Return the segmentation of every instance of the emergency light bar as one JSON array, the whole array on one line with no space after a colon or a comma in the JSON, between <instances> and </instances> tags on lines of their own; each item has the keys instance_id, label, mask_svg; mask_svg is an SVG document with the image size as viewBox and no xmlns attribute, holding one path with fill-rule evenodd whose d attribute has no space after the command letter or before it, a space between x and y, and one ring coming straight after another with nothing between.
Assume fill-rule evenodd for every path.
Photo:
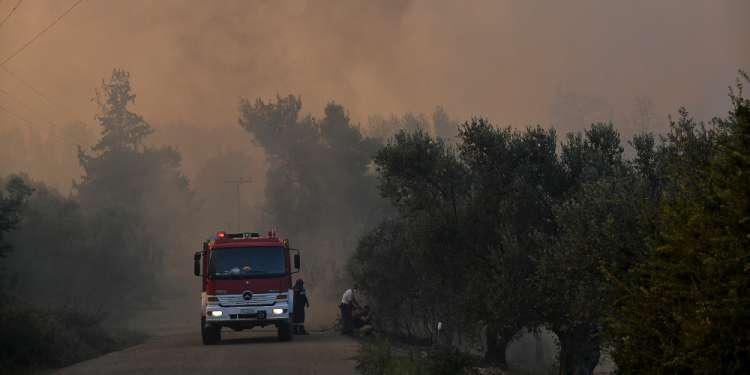
<instances>
[{"instance_id":1,"label":"emergency light bar","mask_svg":"<svg viewBox=\"0 0 750 375\"><path fill-rule=\"evenodd\" d=\"M216 234L217 239L237 239L256 238L260 238L260 237L259 233L255 232L235 233L227 233L224 231L220 231Z\"/></svg>"}]
</instances>

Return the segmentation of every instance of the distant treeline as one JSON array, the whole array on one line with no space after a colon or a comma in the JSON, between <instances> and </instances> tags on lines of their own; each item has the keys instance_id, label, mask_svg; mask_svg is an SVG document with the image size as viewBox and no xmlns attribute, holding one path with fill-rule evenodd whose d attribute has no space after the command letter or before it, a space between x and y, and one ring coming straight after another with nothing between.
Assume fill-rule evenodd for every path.
<instances>
[{"instance_id":1,"label":"distant treeline","mask_svg":"<svg viewBox=\"0 0 750 375\"><path fill-rule=\"evenodd\" d=\"M304 263L302 276L318 295L333 301L338 299L350 277L345 271L346 263L362 235L394 210L378 195L376 174L372 161L379 149L399 130L431 130L443 137L454 137L457 127L442 107L437 107L430 118L422 114L407 113L401 116L371 116L368 121L368 127L364 129L352 121L342 105L332 102L326 105L322 119L302 114L302 100L292 95L266 102L260 99L253 101L243 100L240 105L240 124L253 138L254 142L265 151L267 163L264 210L268 222L279 228L304 250ZM336 308L332 302L330 310Z\"/></svg>"},{"instance_id":2,"label":"distant treeline","mask_svg":"<svg viewBox=\"0 0 750 375\"><path fill-rule=\"evenodd\" d=\"M77 306L96 311L111 312L147 302L161 285L164 258L168 250L176 246L175 240L191 207L191 195L186 180L180 171L180 156L174 149L145 146L146 138L154 131L142 117L127 108L136 97L131 91L128 72L115 70L96 92L100 110L96 117L101 129L101 137L91 150L79 149L79 163L83 172L80 182L74 183L72 195L65 197L43 184L22 176L21 182L28 187L30 194L23 209L21 225L8 238L12 252L4 263L5 288L22 297L24 302L55 306ZM11 182L20 180L12 177Z\"/></svg>"},{"instance_id":3,"label":"distant treeline","mask_svg":"<svg viewBox=\"0 0 750 375\"><path fill-rule=\"evenodd\" d=\"M0 258L0 289L4 294L0 306L2 316L14 316L0 324L0 332L4 338L0 351L0 364L19 366L61 366L117 347L117 338L107 336L102 323L125 322L139 308L158 307L162 296L198 293L186 283L192 279L188 262L198 243L216 229L235 229L236 198L223 192L223 179L255 175L261 162L251 150L253 142L265 152L265 189L265 198L252 197L241 202L243 229L258 230L246 223L262 223L266 229L276 228L305 250L304 276L311 287L334 299L345 275L345 263L363 232L375 224L391 209L378 195L372 159L385 140L401 129L433 128L439 132L456 131L443 108L437 108L431 120L420 114L370 118L372 131L366 136L339 104L329 103L322 119L301 115L301 100L296 97L278 97L276 102L243 101L241 105L238 131L225 130L219 135L198 126L177 124L166 128L171 135L160 140L179 142L202 157L193 182L183 176L180 153L173 147L154 146L152 125L131 109L136 97L127 71L115 69L96 91L97 112L96 120L101 132L91 148L78 148L77 167L61 164L69 175L79 168L83 175L73 183L70 195L64 195L45 183L22 174L0 177L3 186L0 237L4 257ZM5 138L2 168L8 170L36 165L36 172L48 167L38 160L21 165L11 138ZM62 152L55 141L70 140L63 135L48 138L49 157L60 160ZM19 133L16 147L37 147ZM256 210L250 204L260 204L261 217L248 213ZM237 140L237 132L245 133L249 137Z\"/></svg>"},{"instance_id":4,"label":"distant treeline","mask_svg":"<svg viewBox=\"0 0 750 375\"><path fill-rule=\"evenodd\" d=\"M378 328L394 335L437 341L436 323L441 321L452 346L464 339L484 338L486 359L504 363L506 347L522 332L545 328L559 336L561 368L569 373L590 371L603 348L610 349L620 370L628 372L741 372L748 364L748 289L750 128L747 102L740 90L731 94L731 113L706 124L696 122L683 109L664 135L641 133L629 141L635 156L626 159L620 134L612 123L596 123L584 132L558 136L553 128L532 127L522 130L498 127L479 117L458 125L441 106L431 115L371 116L365 130L351 120L343 105L329 103L321 119L302 114L302 99L292 96L240 102L238 123L248 137L228 147L217 140L190 139L195 128L173 126L172 132L191 141L193 149L208 151L192 186L182 172L181 155L175 148L153 146L151 124L129 109L135 98L127 71L117 70L97 90L99 139L91 149L78 149L78 163L83 175L67 197L26 176L5 176L0 194L0 282L2 318L0 363L61 365L121 345L98 328L104 317L125 317L136 307L153 305L158 294L195 292L181 283L172 290L167 286L190 276L189 255L205 227L221 228L234 219L233 201L216 186L225 178L259 172L251 141L265 153L265 197L239 203L246 213L256 201L263 213L246 220L278 229L306 251L302 275L311 287L335 300L342 288L356 280L373 309Z\"/></svg>"},{"instance_id":5,"label":"distant treeline","mask_svg":"<svg viewBox=\"0 0 750 375\"><path fill-rule=\"evenodd\" d=\"M374 310L379 328L400 336L437 340L437 322L442 322L453 345L457 339L484 337L487 360L504 363L506 347L525 329L547 328L559 338L561 371L567 374L590 374L604 349L608 349L622 373L742 373L750 370L750 120L750 102L742 97L742 86L749 78L743 73L731 95L731 112L706 124L694 121L683 108L664 135L638 134L630 142L636 156L626 160L621 136L611 123L596 123L583 133L570 133L559 139L554 129L532 127L522 130L496 127L480 117L461 124L456 144L421 130L399 132L374 158L380 193L396 210L363 237L348 266Z\"/></svg>"},{"instance_id":6,"label":"distant treeline","mask_svg":"<svg viewBox=\"0 0 750 375\"><path fill-rule=\"evenodd\" d=\"M1 260L0 288L5 294L0 301L0 334L3 338L0 348L0 367L61 366L122 346L121 337L112 337L112 331L99 327L105 319L124 322L136 307L152 305L155 294L163 293L168 280L165 260L169 252L179 247L180 231L187 231L192 200L192 195L180 170L180 156L174 149L145 146L145 140L153 130L144 119L127 108L136 99L131 90L128 72L116 69L109 80L103 81L96 95L100 110L96 118L102 130L100 140L89 150L79 149L79 162L84 174L68 198L45 185L23 176L4 178L5 191L0 196L0 239L3 251Z\"/></svg>"}]
</instances>

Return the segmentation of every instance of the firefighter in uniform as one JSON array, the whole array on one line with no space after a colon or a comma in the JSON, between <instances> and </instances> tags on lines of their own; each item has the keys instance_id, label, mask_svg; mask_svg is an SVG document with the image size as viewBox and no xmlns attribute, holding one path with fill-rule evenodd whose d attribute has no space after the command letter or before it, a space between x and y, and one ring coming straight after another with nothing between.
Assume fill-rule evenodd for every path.
<instances>
[{"instance_id":1,"label":"firefighter in uniform","mask_svg":"<svg viewBox=\"0 0 750 375\"><path fill-rule=\"evenodd\" d=\"M304 327L305 313L305 308L309 307L309 303L304 286L304 283L302 279L298 279L293 287L294 297L293 312L292 316L293 332L295 334L307 335L308 334Z\"/></svg>"}]
</instances>

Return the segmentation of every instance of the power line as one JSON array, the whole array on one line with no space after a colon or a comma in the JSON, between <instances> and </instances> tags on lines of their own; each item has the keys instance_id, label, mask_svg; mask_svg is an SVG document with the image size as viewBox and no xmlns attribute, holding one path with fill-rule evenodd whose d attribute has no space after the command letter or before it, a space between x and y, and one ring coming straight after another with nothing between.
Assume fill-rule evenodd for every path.
<instances>
[{"instance_id":1,"label":"power line","mask_svg":"<svg viewBox=\"0 0 750 375\"><path fill-rule=\"evenodd\" d=\"M84 124L88 125L88 123L82 120L68 109L55 104L45 95L28 82L23 79L18 75L4 66L0 66L3 70L39 97L50 107L57 110L61 110L72 116L76 120Z\"/></svg>"},{"instance_id":2,"label":"power line","mask_svg":"<svg viewBox=\"0 0 750 375\"><path fill-rule=\"evenodd\" d=\"M25 123L27 128L37 128L34 130L40 130L38 125L32 122L24 117L13 112L8 109L0 104L0 109L12 116L20 120ZM78 141L71 138L63 134L58 134L50 132L46 134L56 137L61 140L66 141L71 141L77 143Z\"/></svg>"},{"instance_id":3,"label":"power line","mask_svg":"<svg viewBox=\"0 0 750 375\"><path fill-rule=\"evenodd\" d=\"M13 72L4 66L0 66L4 71L10 75L19 82L21 83L27 88L33 92L38 96L45 101L46 104L52 106L51 102L45 95L35 88L29 83Z\"/></svg>"},{"instance_id":4,"label":"power line","mask_svg":"<svg viewBox=\"0 0 750 375\"><path fill-rule=\"evenodd\" d=\"M78 0L69 8L62 14L57 18L50 24L39 32L31 39L19 49L1 62L0 61L0 66L5 65L9 61L19 54L50 29L69 13L78 5L85 0Z\"/></svg>"},{"instance_id":5,"label":"power line","mask_svg":"<svg viewBox=\"0 0 750 375\"><path fill-rule=\"evenodd\" d=\"M16 56L33 43L37 39L56 24L84 0L78 0L62 14L50 24L39 32L22 47L2 62L0 66L4 71L26 87L43 100L48 106L58 110L63 108L52 103L52 101L45 95L28 82L23 79L4 65L6 63ZM71 115L80 122L86 124L86 122L81 120L77 116L66 109L62 109L66 112ZM19 0L19 1L11 12L13 12L23 0Z\"/></svg>"},{"instance_id":6,"label":"power line","mask_svg":"<svg viewBox=\"0 0 750 375\"><path fill-rule=\"evenodd\" d=\"M36 112L33 108L14 96L9 92L1 88L0 87L0 92L1 92L19 104L27 110L32 113ZM44 120L54 127L58 127L58 124L57 124L53 121L45 116L44 115Z\"/></svg>"},{"instance_id":7,"label":"power line","mask_svg":"<svg viewBox=\"0 0 750 375\"><path fill-rule=\"evenodd\" d=\"M24 80L19 76L15 73L4 66L0 66L4 71L10 75L29 89L31 90L37 95L43 99L49 104L50 104L48 99L40 92L31 85L31 84Z\"/></svg>"},{"instance_id":8,"label":"power line","mask_svg":"<svg viewBox=\"0 0 750 375\"><path fill-rule=\"evenodd\" d=\"M11 10L5 18L1 21L0 22L0 27L4 26L3 25L11 16L22 2L24 0L19 0L16 4Z\"/></svg>"}]
</instances>

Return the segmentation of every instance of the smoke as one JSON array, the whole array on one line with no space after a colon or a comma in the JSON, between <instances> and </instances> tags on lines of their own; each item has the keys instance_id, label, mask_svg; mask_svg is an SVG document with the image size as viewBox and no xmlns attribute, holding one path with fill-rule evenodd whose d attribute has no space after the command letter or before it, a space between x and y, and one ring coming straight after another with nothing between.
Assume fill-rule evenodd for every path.
<instances>
[{"instance_id":1,"label":"smoke","mask_svg":"<svg viewBox=\"0 0 750 375\"><path fill-rule=\"evenodd\" d=\"M743 17L750 13L750 3L743 0L712 1L684 0L608 2L594 1L482 1L460 2L446 0L317 2L310 0L288 1L86 1L5 66L18 78L0 69L0 104L15 114L0 111L0 175L22 171L67 193L80 175L75 144L90 146L98 137L93 89L117 67L130 71L137 98L132 110L140 114L155 128L154 143L175 146L183 158L183 168L202 207L200 230L184 242L198 248L200 239L218 228L234 226L235 187L222 181L228 178L252 178L255 182L241 188L244 227L264 224L265 159L263 152L237 124L239 99L291 94L302 96L303 112L322 118L326 104L334 100L345 107L353 121L365 127L371 114L388 118L405 113L432 113L436 105L443 105L452 119L461 120L480 114L498 124L519 127L537 123L557 127L561 133L579 129L594 121L614 121L622 130L660 130L668 114L685 105L700 120L726 112L725 96L738 68L750 69L750 26ZM0 28L0 57L9 56L69 7L69 2L26 2ZM190 272L189 251L179 254L173 273ZM312 314L314 320L325 321L336 310L321 307ZM5 15L16 2L0 2L0 15Z\"/></svg>"},{"instance_id":2,"label":"smoke","mask_svg":"<svg viewBox=\"0 0 750 375\"><path fill-rule=\"evenodd\" d=\"M25 87L5 73L0 73L0 85L43 112L67 120L92 118L91 89L116 66L131 71L139 89L138 109L153 122L187 121L205 125L234 123L238 98L291 93L300 94L311 111L319 114L327 101L336 100L350 110L354 119L363 122L371 113L429 112L439 103L462 119L476 113L514 126L554 122L549 111L559 88L603 98L621 113L628 113L634 97L649 95L662 116L683 105L705 117L724 112L723 96L737 69L750 67L750 47L742 41L750 34L750 28L740 17L750 11L750 4L744 1L572 2L345 1L323 5L313 1L258 1L186 2L173 0L154 2L110 1L84 3L7 66L48 96L58 108L47 107ZM4 56L15 50L69 5L60 2L25 2L5 25L0 40Z\"/></svg>"}]
</instances>

